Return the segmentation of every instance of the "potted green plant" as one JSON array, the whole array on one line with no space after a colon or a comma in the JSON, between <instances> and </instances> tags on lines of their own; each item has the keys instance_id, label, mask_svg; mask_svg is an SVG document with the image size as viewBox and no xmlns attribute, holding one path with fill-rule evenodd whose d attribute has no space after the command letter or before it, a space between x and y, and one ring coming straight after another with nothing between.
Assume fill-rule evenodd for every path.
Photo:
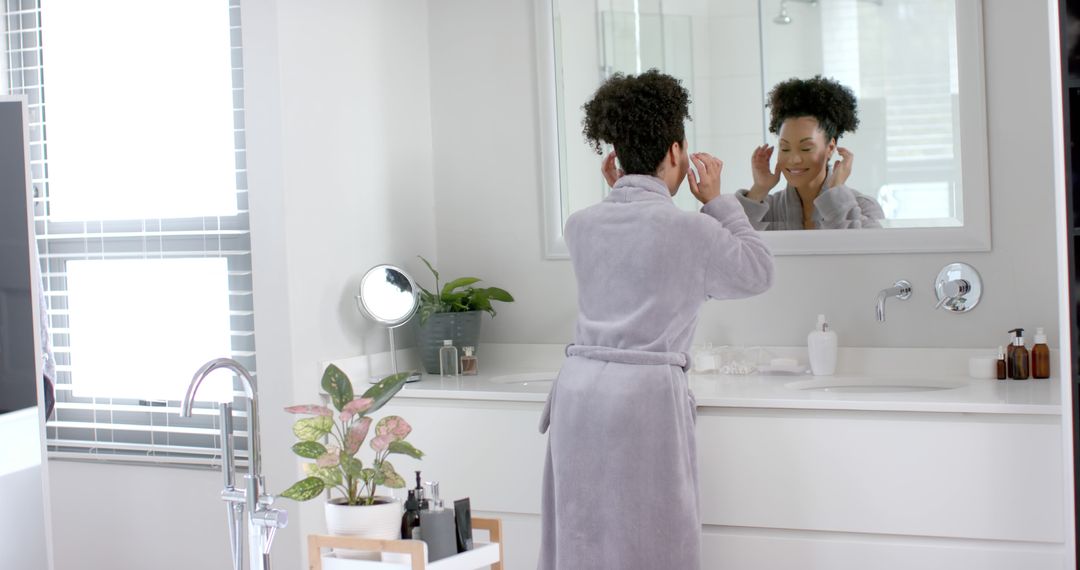
<instances>
[{"instance_id":1,"label":"potted green plant","mask_svg":"<svg viewBox=\"0 0 1080 570\"><path fill-rule=\"evenodd\" d=\"M514 298L505 290L495 287L474 287L481 279L473 277L464 277L452 280L440 287L440 274L423 256L418 256L435 277L435 288L430 291L420 285L418 316L418 343L421 359L427 372L431 374L439 374L439 359L438 352L444 340L452 340L454 345L460 349L466 346L478 347L481 312L488 312L493 318L496 314L492 301L513 302Z\"/></svg>"},{"instance_id":2,"label":"potted green plant","mask_svg":"<svg viewBox=\"0 0 1080 570\"><path fill-rule=\"evenodd\" d=\"M320 495L325 490L337 491L341 496L328 500L325 507L328 531L332 534L355 535L380 539L395 539L399 537L402 509L401 504L391 498L376 494L379 487L402 488L407 484L388 459L389 455L398 454L420 459L424 454L405 440L412 427L400 416L385 416L376 422L371 415L387 403L404 385L409 374L401 373L385 377L359 397L355 397L352 384L346 374L336 366L329 365L322 376L321 386L330 397L334 409L323 405L299 405L285 408L286 412L308 416L296 421L292 429L298 440L291 448L296 455L314 461L303 464L306 477L282 492L281 496L298 501L307 501ZM357 457L373 426L375 435L368 443L375 454L367 465Z\"/></svg>"}]
</instances>

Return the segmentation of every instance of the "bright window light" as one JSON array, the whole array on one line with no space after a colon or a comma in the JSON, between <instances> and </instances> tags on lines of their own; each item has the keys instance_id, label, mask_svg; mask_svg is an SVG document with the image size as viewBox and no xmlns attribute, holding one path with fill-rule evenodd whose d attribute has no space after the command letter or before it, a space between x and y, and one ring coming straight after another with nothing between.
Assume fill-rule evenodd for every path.
<instances>
[{"instance_id":1,"label":"bright window light","mask_svg":"<svg viewBox=\"0 0 1080 570\"><path fill-rule=\"evenodd\" d=\"M228 4L220 0L191 0L179 1L113 0L105 4L80 0L51 0L42 3L42 56L48 66L46 123L51 220L173 218L236 215L236 170Z\"/></svg>"},{"instance_id":2,"label":"bright window light","mask_svg":"<svg viewBox=\"0 0 1080 570\"><path fill-rule=\"evenodd\" d=\"M182 400L194 372L206 361L231 354L227 263L224 258L185 258L179 259L115 260L80 260L67 262L73 394L77 397L100 397L157 400ZM232 383L226 378L209 378L199 390L199 401L231 401Z\"/></svg>"}]
</instances>

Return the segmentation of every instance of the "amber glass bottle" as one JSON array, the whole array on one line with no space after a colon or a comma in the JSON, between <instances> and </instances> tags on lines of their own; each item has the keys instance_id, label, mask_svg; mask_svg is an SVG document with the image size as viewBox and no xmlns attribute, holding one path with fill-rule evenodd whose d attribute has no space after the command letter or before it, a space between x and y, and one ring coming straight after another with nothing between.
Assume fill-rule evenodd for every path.
<instances>
[{"instance_id":1,"label":"amber glass bottle","mask_svg":"<svg viewBox=\"0 0 1080 570\"><path fill-rule=\"evenodd\" d=\"M1049 349L1046 343L1046 337L1042 327L1036 329L1035 342L1031 350L1031 367L1032 377L1038 379L1045 379L1050 377L1050 356Z\"/></svg>"},{"instance_id":2,"label":"amber glass bottle","mask_svg":"<svg viewBox=\"0 0 1080 570\"><path fill-rule=\"evenodd\" d=\"M1030 376L1030 358L1029 353L1023 343L1022 337L1017 337L1014 341L1013 350L1010 365L1010 378L1017 380L1027 380Z\"/></svg>"}]
</instances>

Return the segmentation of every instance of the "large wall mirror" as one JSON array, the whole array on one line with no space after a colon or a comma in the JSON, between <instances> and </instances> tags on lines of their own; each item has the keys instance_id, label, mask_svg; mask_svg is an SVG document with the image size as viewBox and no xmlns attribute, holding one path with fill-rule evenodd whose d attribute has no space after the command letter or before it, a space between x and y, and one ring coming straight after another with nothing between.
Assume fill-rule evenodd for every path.
<instances>
[{"instance_id":1,"label":"large wall mirror","mask_svg":"<svg viewBox=\"0 0 1080 570\"><path fill-rule=\"evenodd\" d=\"M687 126L688 148L712 153L724 161L723 194L751 187L750 157L756 145L777 143L777 137L767 131L766 95L775 83L791 78L830 77L851 88L858 100L859 129L838 141L856 155L848 186L878 201L885 215L881 229L781 231L763 232L777 254L809 254L942 251L985 251L990 249L989 198L980 0L537 0L546 255L551 259L567 256L561 230L568 215L601 200L608 190L599 172L600 159L581 136L582 107L603 80L617 72L636 73L655 68L679 78L692 94L691 120ZM674 200L679 207L693 211L699 207L685 184ZM772 192L783 191L783 180Z\"/></svg>"}]
</instances>

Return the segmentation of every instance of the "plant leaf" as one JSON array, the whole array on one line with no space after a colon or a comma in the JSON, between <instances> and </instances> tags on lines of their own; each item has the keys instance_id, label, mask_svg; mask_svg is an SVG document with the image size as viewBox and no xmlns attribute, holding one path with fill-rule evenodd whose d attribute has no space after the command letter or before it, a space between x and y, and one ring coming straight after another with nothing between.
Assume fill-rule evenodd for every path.
<instances>
[{"instance_id":1,"label":"plant leaf","mask_svg":"<svg viewBox=\"0 0 1080 570\"><path fill-rule=\"evenodd\" d=\"M381 485L391 488L404 488L406 483L402 476L397 473L392 464L388 461L383 461L380 467L380 473L382 477Z\"/></svg>"},{"instance_id":2,"label":"plant leaf","mask_svg":"<svg viewBox=\"0 0 1080 570\"><path fill-rule=\"evenodd\" d=\"M389 444L393 441L392 437L388 433L383 435L379 435L372 440L370 445L375 452L380 452L388 448Z\"/></svg>"},{"instance_id":3,"label":"plant leaf","mask_svg":"<svg viewBox=\"0 0 1080 570\"><path fill-rule=\"evenodd\" d=\"M285 408L285 412L296 414L310 414L320 416L332 416L332 411L325 406L319 405L298 405L296 406L292 406Z\"/></svg>"},{"instance_id":4,"label":"plant leaf","mask_svg":"<svg viewBox=\"0 0 1080 570\"><path fill-rule=\"evenodd\" d=\"M417 255L428 268L434 276L437 281L439 278L439 274L432 266L424 257Z\"/></svg>"},{"instance_id":5,"label":"plant leaf","mask_svg":"<svg viewBox=\"0 0 1080 570\"><path fill-rule=\"evenodd\" d=\"M440 295L443 299L445 301L448 295L456 289L458 288L467 286L480 281L480 278L468 277L463 277L449 282L442 288Z\"/></svg>"},{"instance_id":6,"label":"plant leaf","mask_svg":"<svg viewBox=\"0 0 1080 570\"><path fill-rule=\"evenodd\" d=\"M367 483L371 482L371 481L375 474L375 470L371 468L364 468L360 473L359 477L363 482Z\"/></svg>"},{"instance_id":7,"label":"plant leaf","mask_svg":"<svg viewBox=\"0 0 1080 570\"><path fill-rule=\"evenodd\" d=\"M513 296L508 292L500 288L494 287L490 287L485 289L486 294L490 299L503 302L513 302L514 300Z\"/></svg>"},{"instance_id":8,"label":"plant leaf","mask_svg":"<svg viewBox=\"0 0 1080 570\"><path fill-rule=\"evenodd\" d=\"M365 413L372 413L378 410L390 400L405 384L411 372L402 372L394 375L387 376L371 387L363 394L362 398L371 398L374 404Z\"/></svg>"},{"instance_id":9,"label":"plant leaf","mask_svg":"<svg viewBox=\"0 0 1080 570\"><path fill-rule=\"evenodd\" d=\"M318 477L312 476L304 479L294 484L280 494L280 496L297 501L307 501L317 496L322 493L326 486L323 480Z\"/></svg>"},{"instance_id":10,"label":"plant leaf","mask_svg":"<svg viewBox=\"0 0 1080 570\"><path fill-rule=\"evenodd\" d=\"M345 445L345 450L350 456L354 455L358 452L366 437L373 419L369 417L364 417L350 428L346 436Z\"/></svg>"},{"instance_id":11,"label":"plant leaf","mask_svg":"<svg viewBox=\"0 0 1080 570\"><path fill-rule=\"evenodd\" d=\"M347 403L342 409L340 415L341 421L348 422L358 413L362 414L368 410L373 403L373 399L360 397L362 398L356 398Z\"/></svg>"},{"instance_id":12,"label":"plant leaf","mask_svg":"<svg viewBox=\"0 0 1080 570\"><path fill-rule=\"evenodd\" d=\"M424 303L423 305L422 303L418 312L419 316L419 321L420 325L425 324L429 317L436 312L435 306L433 305Z\"/></svg>"},{"instance_id":13,"label":"plant leaf","mask_svg":"<svg viewBox=\"0 0 1080 570\"><path fill-rule=\"evenodd\" d=\"M334 406L338 411L342 411L343 407L354 399L353 387L347 375L339 368L335 365L331 364L326 369L322 378L321 386L331 397Z\"/></svg>"},{"instance_id":14,"label":"plant leaf","mask_svg":"<svg viewBox=\"0 0 1080 570\"><path fill-rule=\"evenodd\" d=\"M468 290L455 293L444 294L441 298L442 302L449 304L454 304L462 300L475 290L473 288Z\"/></svg>"},{"instance_id":15,"label":"plant leaf","mask_svg":"<svg viewBox=\"0 0 1080 570\"><path fill-rule=\"evenodd\" d=\"M355 478L361 478L362 472L364 471L362 462L354 457L342 455L340 462L341 469L349 476Z\"/></svg>"},{"instance_id":16,"label":"plant leaf","mask_svg":"<svg viewBox=\"0 0 1080 570\"><path fill-rule=\"evenodd\" d=\"M407 455L416 459L422 459L424 453L420 450L414 447L411 443L404 441L393 441L388 448L389 453L394 453Z\"/></svg>"},{"instance_id":17,"label":"plant leaf","mask_svg":"<svg viewBox=\"0 0 1080 570\"><path fill-rule=\"evenodd\" d=\"M322 444L315 441L300 441L293 445L292 448L293 452L298 456L310 459L316 459L327 452L327 448Z\"/></svg>"},{"instance_id":18,"label":"plant leaf","mask_svg":"<svg viewBox=\"0 0 1080 570\"><path fill-rule=\"evenodd\" d=\"M318 458L316 463L318 467L324 469L336 467L340 464L340 450L334 449L330 449Z\"/></svg>"},{"instance_id":19,"label":"plant leaf","mask_svg":"<svg viewBox=\"0 0 1080 570\"><path fill-rule=\"evenodd\" d=\"M315 417L302 419L295 422L292 429L294 434L302 441L314 441L328 434L333 428L333 418L325 416L317 416Z\"/></svg>"},{"instance_id":20,"label":"plant leaf","mask_svg":"<svg viewBox=\"0 0 1080 570\"><path fill-rule=\"evenodd\" d=\"M338 467L321 469L315 463L306 463L303 465L305 474L320 478L329 487L337 486L342 484L342 471Z\"/></svg>"},{"instance_id":21,"label":"plant leaf","mask_svg":"<svg viewBox=\"0 0 1080 570\"><path fill-rule=\"evenodd\" d=\"M408 436L412 429L410 425L405 420L399 416L386 416L380 420L376 426L376 434L379 436L389 436L391 442L401 440Z\"/></svg>"}]
</instances>

